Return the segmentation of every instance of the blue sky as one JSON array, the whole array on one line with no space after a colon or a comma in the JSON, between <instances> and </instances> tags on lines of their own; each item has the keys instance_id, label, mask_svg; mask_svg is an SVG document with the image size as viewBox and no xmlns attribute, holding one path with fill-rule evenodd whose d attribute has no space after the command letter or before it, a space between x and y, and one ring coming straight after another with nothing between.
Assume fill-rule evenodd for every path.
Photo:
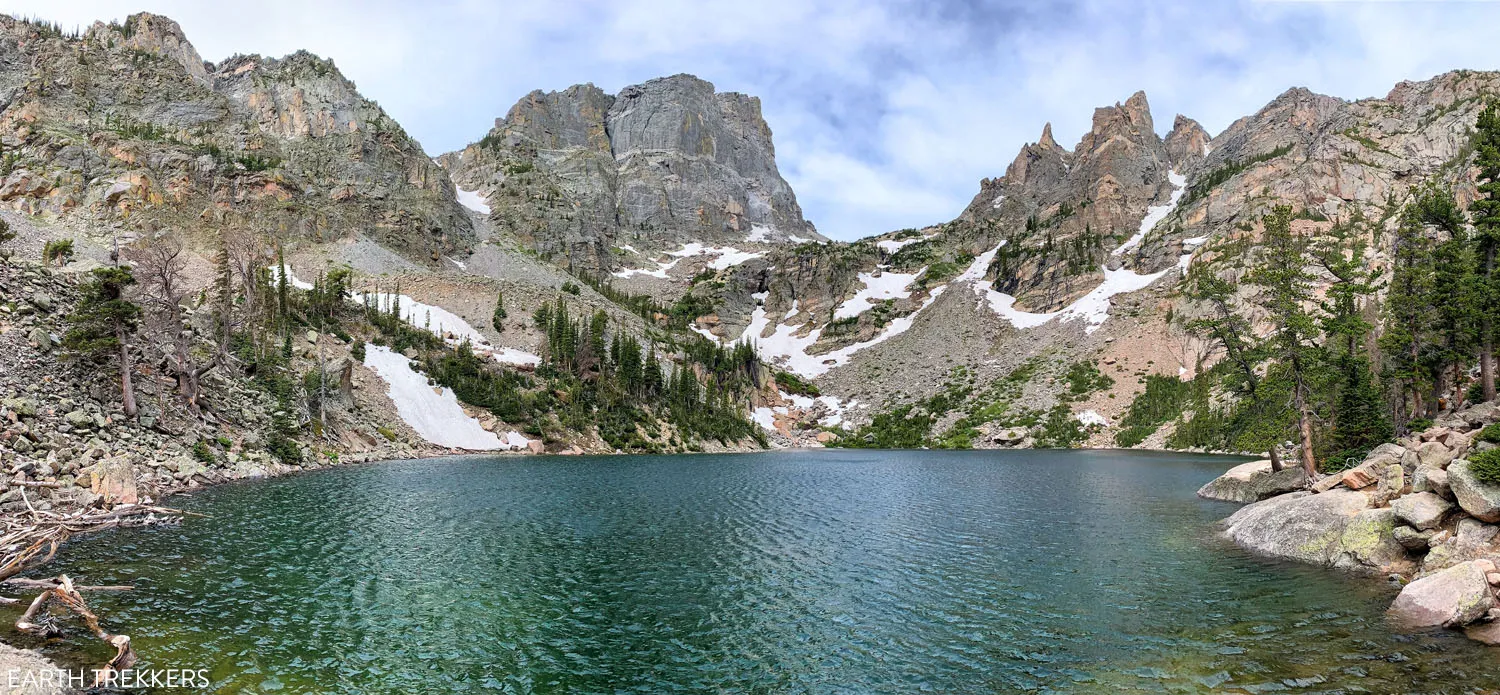
<instances>
[{"instance_id":1,"label":"blue sky","mask_svg":"<svg viewBox=\"0 0 1500 695\"><path fill-rule=\"evenodd\" d=\"M906 2L894 0L612 0L605 3L357 0L267 0L251 3L208 3L191 0L137 0L128 4L98 0L0 0L0 11L51 19L71 28L145 9L175 18L205 58L214 62L239 52L278 56L303 48L334 60L367 97L375 99L435 156L477 139L525 93L590 81L610 92L658 76L688 71L727 89L759 96L775 138L779 164L811 220L827 235L845 239L945 221L960 213L986 176L1000 176L1023 142L1034 141L1048 120L1059 142L1070 149L1088 128L1093 107L1122 101L1139 88L1147 92L1159 132L1165 133L1177 112L1196 118L1214 135L1294 85L1350 99L1384 95L1399 80L1420 79L1454 68L1500 69L1492 32L1500 23L1500 3L1489 2L1097 1Z\"/></svg>"}]
</instances>

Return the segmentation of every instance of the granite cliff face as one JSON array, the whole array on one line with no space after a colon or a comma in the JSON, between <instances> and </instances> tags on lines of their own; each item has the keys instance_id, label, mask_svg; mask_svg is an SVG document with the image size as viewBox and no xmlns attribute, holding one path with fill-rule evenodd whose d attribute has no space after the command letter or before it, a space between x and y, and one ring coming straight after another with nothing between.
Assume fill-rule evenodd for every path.
<instances>
[{"instance_id":1,"label":"granite cliff face","mask_svg":"<svg viewBox=\"0 0 1500 695\"><path fill-rule=\"evenodd\" d=\"M455 200L450 180L379 106L363 97L331 62L302 52L280 60L240 55L213 66L204 62L174 21L154 15L137 13L121 24L96 23L80 35L65 35L45 25L0 16L0 88L5 102L0 127L5 159L0 165L0 204L32 214L65 216L131 234L169 226L256 229L284 241L327 240L362 234L414 258L434 261L440 254L464 252L473 243L473 223Z\"/></svg>"},{"instance_id":2,"label":"granite cliff face","mask_svg":"<svg viewBox=\"0 0 1500 695\"><path fill-rule=\"evenodd\" d=\"M794 194L776 168L770 130L761 116L759 99L741 94L715 92L713 85L690 75L678 75L631 86L612 96L591 85L577 85L560 92L533 92L525 97L479 142L439 158L460 187L485 195L496 227L569 268L590 272L638 263L655 252L676 250L686 243L764 245L822 239L803 217Z\"/></svg>"}]
</instances>

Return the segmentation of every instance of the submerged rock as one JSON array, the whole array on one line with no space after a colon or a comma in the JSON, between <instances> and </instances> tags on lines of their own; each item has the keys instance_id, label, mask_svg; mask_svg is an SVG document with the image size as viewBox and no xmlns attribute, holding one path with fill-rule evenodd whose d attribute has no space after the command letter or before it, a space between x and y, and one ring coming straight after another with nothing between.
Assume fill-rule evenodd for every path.
<instances>
[{"instance_id":1,"label":"submerged rock","mask_svg":"<svg viewBox=\"0 0 1500 695\"><path fill-rule=\"evenodd\" d=\"M1243 503L1250 503L1301 489L1305 486L1306 478L1302 469L1296 466L1288 466L1279 471L1272 471L1270 460L1259 460L1238 465L1199 489L1197 495L1207 499Z\"/></svg>"},{"instance_id":2,"label":"submerged rock","mask_svg":"<svg viewBox=\"0 0 1500 695\"><path fill-rule=\"evenodd\" d=\"M1483 571L1473 562L1465 562L1411 583L1404 587L1390 608L1389 613L1396 621L1409 628L1462 626L1480 619L1495 605L1495 600Z\"/></svg>"}]
</instances>

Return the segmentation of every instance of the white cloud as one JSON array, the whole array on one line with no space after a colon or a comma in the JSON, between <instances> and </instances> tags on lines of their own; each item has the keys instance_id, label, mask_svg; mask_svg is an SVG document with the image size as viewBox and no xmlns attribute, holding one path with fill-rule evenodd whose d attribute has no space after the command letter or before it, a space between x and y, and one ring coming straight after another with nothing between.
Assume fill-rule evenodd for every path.
<instances>
[{"instance_id":1,"label":"white cloud","mask_svg":"<svg viewBox=\"0 0 1500 695\"><path fill-rule=\"evenodd\" d=\"M1123 100L1139 88L1148 92L1159 132L1181 111L1216 132L1294 85L1351 99L1385 94L1397 80L1422 79L1453 68L1496 69L1500 60L1489 47L1500 5L1481 2L1226 2L1089 0L1055 3L1003 0L987 3L836 0L505 2L462 0L430 3L272 0L238 5L187 0L139 0L133 7L174 17L209 61L237 53L281 55L303 48L331 59L436 155L477 139L525 93L590 81L609 91L658 76L690 71L726 89L756 94L775 134L779 162L809 217L828 235L850 238L952 219L977 191L978 178L1000 175L1022 143L1036 140L1043 122L1051 120L1058 141L1069 148L1087 131L1094 107ZM0 0L0 11L51 18L69 28L123 15L118 4L107 0Z\"/></svg>"}]
</instances>

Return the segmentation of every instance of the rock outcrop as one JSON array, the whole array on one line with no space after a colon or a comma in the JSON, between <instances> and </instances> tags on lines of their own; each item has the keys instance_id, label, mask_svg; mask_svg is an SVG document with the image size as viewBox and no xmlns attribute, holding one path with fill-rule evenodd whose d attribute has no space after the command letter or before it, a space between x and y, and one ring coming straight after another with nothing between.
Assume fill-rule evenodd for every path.
<instances>
[{"instance_id":1,"label":"rock outcrop","mask_svg":"<svg viewBox=\"0 0 1500 695\"><path fill-rule=\"evenodd\" d=\"M1479 520L1492 523L1500 522L1500 486L1484 483L1478 480L1471 472L1469 462L1465 460L1457 460L1446 468L1449 485L1459 505L1466 512Z\"/></svg>"},{"instance_id":2,"label":"rock outcrop","mask_svg":"<svg viewBox=\"0 0 1500 695\"><path fill-rule=\"evenodd\" d=\"M95 224L123 227L127 239L166 227L254 230L279 242L324 241L363 235L420 260L431 261L443 254L464 254L474 241L473 224L457 202L450 179L378 105L362 97L330 61L302 52L280 59L240 56L207 66L174 21L142 12L118 24L96 23L78 38L57 34L36 23L0 16L0 87L7 94L0 127L7 157L0 205L28 213L60 215Z\"/></svg>"},{"instance_id":3,"label":"rock outcrop","mask_svg":"<svg viewBox=\"0 0 1500 695\"><path fill-rule=\"evenodd\" d=\"M634 263L694 242L709 244L795 244L822 238L803 217L795 196L776 168L771 131L761 115L759 99L742 94L716 92L712 84L690 75L675 75L624 88L612 96L588 83L557 92L532 92L517 103L481 141L439 159L461 186L486 196L495 225L567 267L589 272L615 268L617 254Z\"/></svg>"},{"instance_id":4,"label":"rock outcrop","mask_svg":"<svg viewBox=\"0 0 1500 695\"><path fill-rule=\"evenodd\" d=\"M1241 503L1256 502L1267 498L1302 489L1306 486L1306 476L1300 467L1290 466L1274 472L1269 459L1239 464L1221 476L1206 484L1197 491L1198 496L1208 499Z\"/></svg>"}]
</instances>

